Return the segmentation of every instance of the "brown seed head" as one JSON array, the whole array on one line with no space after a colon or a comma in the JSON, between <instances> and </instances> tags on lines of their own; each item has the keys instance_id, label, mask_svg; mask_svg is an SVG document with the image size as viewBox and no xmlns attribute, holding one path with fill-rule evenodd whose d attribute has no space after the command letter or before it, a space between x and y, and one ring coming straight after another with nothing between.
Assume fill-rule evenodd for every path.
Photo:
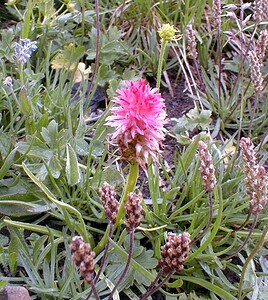
<instances>
[{"instance_id":1,"label":"brown seed head","mask_svg":"<svg viewBox=\"0 0 268 300\"><path fill-rule=\"evenodd\" d=\"M127 201L125 206L126 216L125 214L126 222L126 227L129 232L136 229L139 226L142 219L143 218L142 213L143 208L142 207L142 195L141 193L137 194L130 192L132 193L129 193Z\"/></svg>"},{"instance_id":2,"label":"brown seed head","mask_svg":"<svg viewBox=\"0 0 268 300\"><path fill-rule=\"evenodd\" d=\"M184 268L184 263L188 256L190 251L190 242L191 242L189 233L185 232L181 234L176 235L176 234L169 232L167 237L167 241L165 245L161 247L161 258L159 264L160 268L161 267L165 273L168 273L172 271L181 272Z\"/></svg>"},{"instance_id":3,"label":"brown seed head","mask_svg":"<svg viewBox=\"0 0 268 300\"><path fill-rule=\"evenodd\" d=\"M103 186L99 189L99 191L105 212L107 219L114 224L116 221L118 211L119 203L116 198L117 198L114 188L115 187L110 186L107 182L104 182Z\"/></svg>"},{"instance_id":4,"label":"brown seed head","mask_svg":"<svg viewBox=\"0 0 268 300\"><path fill-rule=\"evenodd\" d=\"M216 183L215 170L214 166L212 162L212 157L208 150L207 146L203 141L199 141L198 146L198 154L200 161L200 166L199 170L200 170L203 183L204 190L208 192L212 192L214 190Z\"/></svg>"}]
</instances>

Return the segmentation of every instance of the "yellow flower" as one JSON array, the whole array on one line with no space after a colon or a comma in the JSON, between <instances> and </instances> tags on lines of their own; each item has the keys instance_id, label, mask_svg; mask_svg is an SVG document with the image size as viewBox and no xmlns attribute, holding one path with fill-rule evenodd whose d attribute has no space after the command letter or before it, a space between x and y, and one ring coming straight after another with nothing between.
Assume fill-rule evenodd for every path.
<instances>
[{"instance_id":1,"label":"yellow flower","mask_svg":"<svg viewBox=\"0 0 268 300\"><path fill-rule=\"evenodd\" d=\"M15 4L16 2L16 0L8 0L8 3L7 1L6 5L11 6Z\"/></svg>"},{"instance_id":2,"label":"yellow flower","mask_svg":"<svg viewBox=\"0 0 268 300\"><path fill-rule=\"evenodd\" d=\"M175 37L176 31L174 27L174 25L166 24L164 24L160 30L158 32L160 37L164 40L169 41L173 38Z\"/></svg>"}]
</instances>

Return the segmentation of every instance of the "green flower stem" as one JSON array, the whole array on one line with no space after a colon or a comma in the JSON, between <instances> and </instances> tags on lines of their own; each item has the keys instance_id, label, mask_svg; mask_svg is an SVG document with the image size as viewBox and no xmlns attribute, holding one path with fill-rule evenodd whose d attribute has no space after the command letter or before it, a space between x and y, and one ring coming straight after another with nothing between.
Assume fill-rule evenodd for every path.
<instances>
[{"instance_id":1,"label":"green flower stem","mask_svg":"<svg viewBox=\"0 0 268 300\"><path fill-rule=\"evenodd\" d=\"M134 190L138 178L139 172L139 164L135 162L131 163L130 164L130 168L128 177L124 192L121 198L117 216L117 220L113 227L113 231L117 228L123 217L124 212L124 208L126 200L127 200L128 194ZM106 232L102 239L94 249L95 254L99 254L105 246L107 242L109 229L107 226Z\"/></svg>"},{"instance_id":2,"label":"green flower stem","mask_svg":"<svg viewBox=\"0 0 268 300\"><path fill-rule=\"evenodd\" d=\"M122 219L124 210L125 203L127 199L129 193L134 191L138 177L139 173L139 164L135 162L134 163L130 163L130 169L126 185L124 192L120 201L120 203L118 211L117 220L114 226L115 229L119 224Z\"/></svg>"},{"instance_id":3,"label":"green flower stem","mask_svg":"<svg viewBox=\"0 0 268 300\"><path fill-rule=\"evenodd\" d=\"M256 246L246 260L243 266L240 279L238 290L238 300L241 300L245 297L242 297L242 295L244 279L247 267L251 260L255 255L260 248L262 247L266 240L266 236L268 232L268 226L267 224L263 231L260 239Z\"/></svg>"},{"instance_id":4,"label":"green flower stem","mask_svg":"<svg viewBox=\"0 0 268 300\"><path fill-rule=\"evenodd\" d=\"M21 62L20 61L18 65L19 71L20 86L23 87L24 85L24 80L23 67L23 63Z\"/></svg>"},{"instance_id":5,"label":"green flower stem","mask_svg":"<svg viewBox=\"0 0 268 300\"><path fill-rule=\"evenodd\" d=\"M160 89L161 76L162 72L163 64L165 49L166 49L167 40L163 39L162 40L161 48L160 52L158 68L157 75L157 80L156 87L159 91Z\"/></svg>"}]
</instances>

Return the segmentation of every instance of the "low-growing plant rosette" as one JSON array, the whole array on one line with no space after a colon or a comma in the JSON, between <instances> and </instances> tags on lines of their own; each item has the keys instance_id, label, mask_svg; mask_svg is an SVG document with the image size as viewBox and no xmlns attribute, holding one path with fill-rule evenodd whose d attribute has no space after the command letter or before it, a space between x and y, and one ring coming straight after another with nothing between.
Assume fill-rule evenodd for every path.
<instances>
[{"instance_id":1,"label":"low-growing plant rosette","mask_svg":"<svg viewBox=\"0 0 268 300\"><path fill-rule=\"evenodd\" d=\"M119 106L112 108L112 115L107 118L107 125L115 128L115 132L111 135L111 139L116 142L119 147L121 158L130 162L134 160L144 169L148 161L148 157L152 157L153 161L158 162L158 155L162 153L160 148L164 139L164 135L165 131L164 126L166 123L166 116L164 99L162 97L157 88L151 88L144 78L137 81L125 81L127 87L122 87L115 92L119 95L112 100Z\"/></svg>"}]
</instances>

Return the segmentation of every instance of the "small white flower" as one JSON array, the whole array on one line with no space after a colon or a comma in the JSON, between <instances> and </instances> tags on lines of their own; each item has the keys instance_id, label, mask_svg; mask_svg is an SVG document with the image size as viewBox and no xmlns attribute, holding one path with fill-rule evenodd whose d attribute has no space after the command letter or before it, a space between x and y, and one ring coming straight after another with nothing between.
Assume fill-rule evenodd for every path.
<instances>
[{"instance_id":1,"label":"small white flower","mask_svg":"<svg viewBox=\"0 0 268 300\"><path fill-rule=\"evenodd\" d=\"M13 88L12 78L9 76L8 76L4 79L3 83L4 85L10 88Z\"/></svg>"},{"instance_id":2,"label":"small white flower","mask_svg":"<svg viewBox=\"0 0 268 300\"><path fill-rule=\"evenodd\" d=\"M15 54L13 55L13 59L16 61L20 62L25 63L30 59L32 52L36 51L37 49L37 42L35 41L32 42L30 39L20 39L20 41L18 44L16 41L15 46Z\"/></svg>"}]
</instances>

